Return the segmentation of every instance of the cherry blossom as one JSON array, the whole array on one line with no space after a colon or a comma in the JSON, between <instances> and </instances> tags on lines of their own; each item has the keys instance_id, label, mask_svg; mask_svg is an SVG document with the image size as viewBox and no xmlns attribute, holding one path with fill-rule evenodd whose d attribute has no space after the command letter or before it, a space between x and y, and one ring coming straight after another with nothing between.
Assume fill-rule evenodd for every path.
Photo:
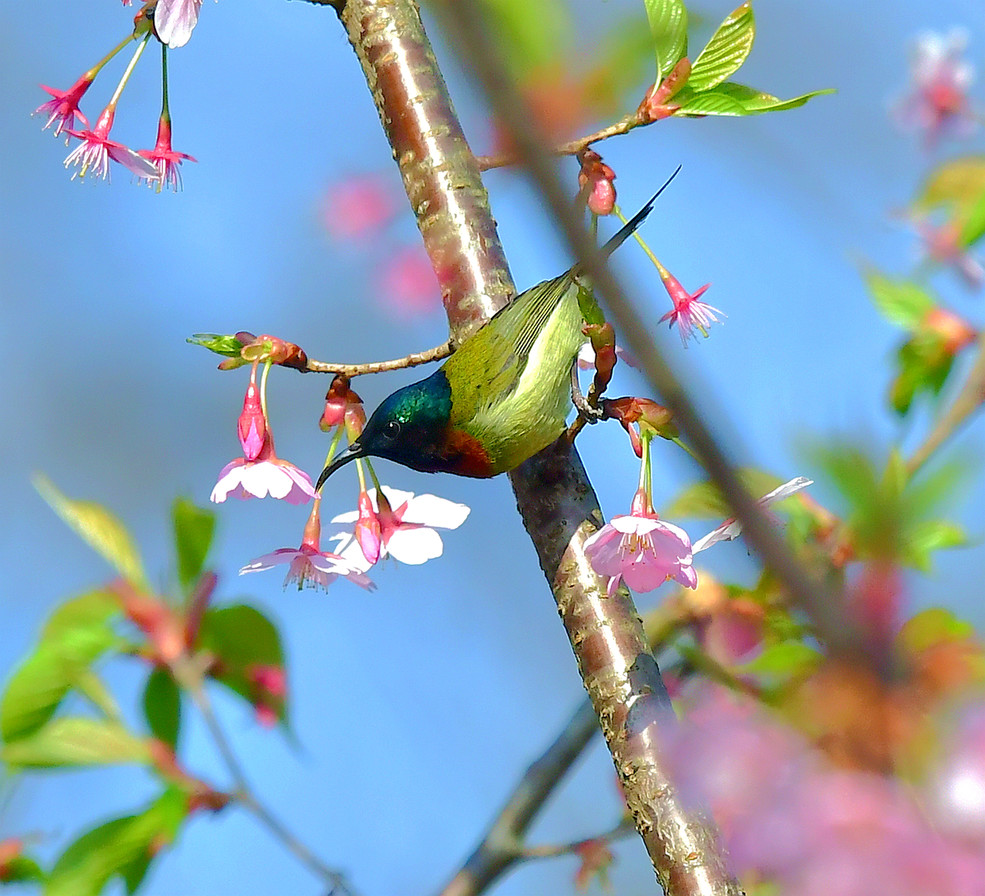
<instances>
[{"instance_id":1,"label":"cherry blossom","mask_svg":"<svg viewBox=\"0 0 985 896\"><path fill-rule=\"evenodd\" d=\"M69 139L68 135L78 119L86 129L90 125L78 107L79 101L94 81L95 71L90 71L79 78L69 90L63 91L43 85L42 89L51 95L52 99L44 103L35 110L34 115L46 115L47 119L42 129L55 125L53 133L56 138L66 131L66 144Z\"/></svg>"},{"instance_id":2,"label":"cherry blossom","mask_svg":"<svg viewBox=\"0 0 985 896\"><path fill-rule=\"evenodd\" d=\"M288 569L284 582L285 589L289 584L295 584L299 590L305 587L327 589L340 575L367 590L375 590L375 585L364 573L338 554L320 550L320 536L321 530L319 510L320 498L316 498L314 506L306 524L301 545L297 549L281 548L257 558L240 569L240 575L268 570L278 565L287 564Z\"/></svg>"},{"instance_id":3,"label":"cherry blossom","mask_svg":"<svg viewBox=\"0 0 985 896\"><path fill-rule=\"evenodd\" d=\"M736 538L741 533L741 524L731 518L693 544L685 531L679 527L661 520L653 510L647 488L642 483L633 500L630 515L617 515L586 541L585 552L594 570L600 575L609 577L608 593L611 597L622 582L636 592L649 592L672 580L693 590L697 585L697 575L692 566L694 555L719 542ZM763 506L786 497L812 484L811 480L800 476L776 488L758 502ZM644 469L648 464L648 450L643 449Z\"/></svg>"},{"instance_id":4,"label":"cherry blossom","mask_svg":"<svg viewBox=\"0 0 985 896\"><path fill-rule=\"evenodd\" d=\"M689 294L675 277L661 265L658 265L662 281L674 305L673 309L661 317L659 322L669 321L670 327L677 325L682 344L686 347L689 339L696 338L696 331L707 337L707 329L712 323L719 322L717 315L723 315L723 312L699 300L711 284L706 284L698 289L694 294Z\"/></svg>"},{"instance_id":5,"label":"cherry blossom","mask_svg":"<svg viewBox=\"0 0 985 896\"><path fill-rule=\"evenodd\" d=\"M630 514L615 516L586 542L585 551L593 568L600 575L609 576L608 595L613 596L622 580L633 590L643 592L654 590L671 579L688 588L697 587L697 576L692 566L693 553L689 537L683 529L659 519L653 510L645 490L641 487L634 497Z\"/></svg>"},{"instance_id":6,"label":"cherry blossom","mask_svg":"<svg viewBox=\"0 0 985 896\"><path fill-rule=\"evenodd\" d=\"M245 455L224 466L212 491L210 501L220 504L230 496L242 499L269 496L295 504L304 504L316 496L310 477L291 463L277 457L264 406L263 385L258 389L256 379L259 362L254 362L242 410L237 422L237 434ZM269 363L265 368L265 375L269 368Z\"/></svg>"},{"instance_id":7,"label":"cherry blossom","mask_svg":"<svg viewBox=\"0 0 985 896\"><path fill-rule=\"evenodd\" d=\"M154 24L157 35L162 43L173 49L183 46L187 43L198 21L202 0L159 0L154 13Z\"/></svg>"},{"instance_id":8,"label":"cherry blossom","mask_svg":"<svg viewBox=\"0 0 985 896\"><path fill-rule=\"evenodd\" d=\"M454 529L462 525L470 512L470 507L428 494L416 495L412 492L399 490L383 486L383 500L379 501L377 489L371 489L365 493L368 506L361 509L365 516L368 507L374 510L380 527L379 544L379 558L390 556L399 562L416 565L438 557L443 553L443 543L435 528ZM338 553L358 567L360 558L365 569L372 562L365 556L354 532L346 532L338 535ZM359 523L361 510L341 514L333 518L332 523L347 524Z\"/></svg>"},{"instance_id":9,"label":"cherry blossom","mask_svg":"<svg viewBox=\"0 0 985 896\"><path fill-rule=\"evenodd\" d=\"M195 162L195 158L187 154L174 151L171 145L171 121L169 116L164 115L160 117L156 144L153 150L139 150L138 154L149 161L154 167L156 173L154 177L141 176L150 186L154 186L159 192L165 185L175 192L179 191L182 185L179 167L184 160Z\"/></svg>"},{"instance_id":10,"label":"cherry blossom","mask_svg":"<svg viewBox=\"0 0 985 896\"><path fill-rule=\"evenodd\" d=\"M896 118L905 126L924 131L927 146L933 146L945 132L969 132L972 125L967 93L974 76L973 67L961 57L969 39L964 29L952 29L946 36L928 31L918 37L911 62L912 89L896 107Z\"/></svg>"},{"instance_id":11,"label":"cherry blossom","mask_svg":"<svg viewBox=\"0 0 985 896\"><path fill-rule=\"evenodd\" d=\"M94 128L81 131L67 129L67 133L79 139L81 143L67 156L64 163L66 168L76 167L80 169L71 176L73 180L76 176L83 178L91 171L94 176L105 179L109 178L109 162L114 161L123 165L139 177L151 180L160 177L157 168L135 151L116 141L109 139L109 135L115 114L115 107L109 105L101 114Z\"/></svg>"}]
</instances>

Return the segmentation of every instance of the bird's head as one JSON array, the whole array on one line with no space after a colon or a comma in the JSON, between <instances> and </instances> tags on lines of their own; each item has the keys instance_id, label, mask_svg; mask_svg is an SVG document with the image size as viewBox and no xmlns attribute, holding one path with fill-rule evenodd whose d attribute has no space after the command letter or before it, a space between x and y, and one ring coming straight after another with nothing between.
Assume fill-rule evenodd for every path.
<instances>
[{"instance_id":1,"label":"bird's head","mask_svg":"<svg viewBox=\"0 0 985 896\"><path fill-rule=\"evenodd\" d=\"M425 380L406 386L387 397L372 414L358 439L353 442L323 470L316 485L319 489L331 474L346 463L357 458L372 456L388 459L420 471L431 472L446 469L445 459L448 424L451 407L451 392L444 370L440 369Z\"/></svg>"}]
</instances>

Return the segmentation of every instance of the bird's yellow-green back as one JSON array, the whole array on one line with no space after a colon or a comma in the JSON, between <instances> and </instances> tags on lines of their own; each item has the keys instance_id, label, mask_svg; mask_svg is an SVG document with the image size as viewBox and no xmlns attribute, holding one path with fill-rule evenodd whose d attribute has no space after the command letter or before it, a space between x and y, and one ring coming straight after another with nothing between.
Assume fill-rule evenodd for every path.
<instances>
[{"instance_id":1,"label":"bird's yellow-green back","mask_svg":"<svg viewBox=\"0 0 985 896\"><path fill-rule=\"evenodd\" d=\"M495 473L512 468L562 435L570 407L570 371L576 355L585 338L582 332L583 319L578 303L578 285L570 271L525 291L461 346L443 366L452 390L450 426L462 430L482 444Z\"/></svg>"}]
</instances>

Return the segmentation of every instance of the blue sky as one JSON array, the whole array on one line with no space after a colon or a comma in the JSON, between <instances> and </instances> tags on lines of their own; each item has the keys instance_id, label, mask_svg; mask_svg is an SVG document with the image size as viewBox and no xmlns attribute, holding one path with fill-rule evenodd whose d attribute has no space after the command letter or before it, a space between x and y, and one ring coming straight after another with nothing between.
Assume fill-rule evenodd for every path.
<instances>
[{"instance_id":1,"label":"blue sky","mask_svg":"<svg viewBox=\"0 0 985 896\"><path fill-rule=\"evenodd\" d=\"M156 582L167 587L168 505L177 493L205 502L219 468L239 453L234 430L246 376L215 371L214 358L184 343L191 332L269 331L301 343L314 356L354 360L396 356L439 343L446 337L441 315L398 323L373 291L375 254L329 238L318 220L324 191L346 173L378 172L398 183L358 66L332 13L303 3L207 2L194 39L171 59L175 147L195 155L181 194L154 195L117 170L112 185L71 183L61 164L66 151L28 113L45 99L37 84L65 87L123 35L132 12L111 1L62 3L57 9L0 0L0 209L0 332L7 356L0 480L6 510L0 542L0 671L12 668L57 600L105 580L109 571L44 505L28 481L40 469L71 495L102 500L132 526ZM645 235L663 261L690 290L711 280L707 300L729 316L707 341L683 351L674 333L656 334L736 459L787 476L811 474L802 445L834 438L858 440L881 452L895 438L914 446L927 415L902 425L885 410L889 357L900 337L870 306L858 275L860 259L903 274L917 259L916 241L889 214L907 201L934 159L982 149L982 135L931 156L889 122L887 107L906 87L906 51L919 29L965 25L971 32L970 58L985 70L985 13L977 0L925 4L759 1L757 44L739 80L783 97L831 86L839 91L792 112L745 120L668 121L610 142L604 149L626 209L635 209L679 163L685 167L646 225ZM280 624L289 658L297 746L255 725L245 708L220 698L220 713L261 796L330 863L345 869L361 893L418 894L436 889L461 861L526 764L553 736L583 696L569 648L504 478L484 483L381 467L394 487L435 492L474 508L465 528L446 536L446 557L420 568L383 569L374 596L339 582L328 594L283 592L276 574L239 581L234 572L253 556L297 541L305 512L263 501L222 505L216 561L223 601L249 596ZM152 873L147 894L319 893L317 882L244 814L198 819ZM85 824L138 807L154 790L146 775L123 769L27 779L0 802L0 835L35 831L47 856ZM515 280L523 286L559 272L571 262L522 178L495 171L486 180ZM535 841L585 837L617 819L618 803L609 759L597 743L533 831ZM945 602L985 626L980 589L983 488L978 478L952 510L977 542L913 584L914 605ZM313 471L324 456L325 438L315 427L326 380L274 371L270 397L280 453ZM582 438L582 452L607 513L625 512L635 485L636 464L616 427L594 427ZM122 139L151 142L159 104L155 62L148 53L121 105L116 124ZM507 896L569 886L575 863L570 859L524 867L500 886ZM655 320L667 301L643 254L624 249L617 260ZM626 842L613 877L617 892L649 892L650 871L637 843ZM475 148L489 146L489 130L475 95L449 67L452 90ZM200 724L184 732L192 769L220 784L228 782ZM658 506L698 476L692 465L667 452L654 478ZM702 556L715 573L750 578L753 569L740 542ZM980 302L944 273L934 281L943 296L975 320ZM369 407L414 375L396 374L358 383ZM125 703L138 693L135 670L120 663L106 672ZM326 504L349 509L355 482L340 473L326 493ZM950 456L980 457L982 434L974 425L955 440ZM414 224L407 213L392 227L393 240L413 240ZM816 497L838 509L837 494L820 483ZM730 4L703 6L709 20L724 18ZM640 597L643 610L661 598L659 592ZM643 389L629 376L616 392Z\"/></svg>"}]
</instances>

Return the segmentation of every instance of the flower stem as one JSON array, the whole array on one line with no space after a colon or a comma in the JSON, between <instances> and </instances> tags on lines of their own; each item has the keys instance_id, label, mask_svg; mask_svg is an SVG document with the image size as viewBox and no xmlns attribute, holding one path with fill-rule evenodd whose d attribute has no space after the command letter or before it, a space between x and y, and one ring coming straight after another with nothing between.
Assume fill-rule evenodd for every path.
<instances>
[{"instance_id":1,"label":"flower stem","mask_svg":"<svg viewBox=\"0 0 985 896\"><path fill-rule=\"evenodd\" d=\"M203 682L200 677L195 681L185 683L235 784L236 789L235 798L238 803L252 813L271 833L278 840L317 876L326 882L330 888L329 893L351 893L348 883L341 873L327 866L304 844L293 835L259 800L250 787L242 767L220 725Z\"/></svg>"},{"instance_id":2,"label":"flower stem","mask_svg":"<svg viewBox=\"0 0 985 896\"><path fill-rule=\"evenodd\" d=\"M109 108L115 108L124 89L139 59L147 45L150 35L148 34L141 41L123 74L107 106Z\"/></svg>"}]
</instances>

